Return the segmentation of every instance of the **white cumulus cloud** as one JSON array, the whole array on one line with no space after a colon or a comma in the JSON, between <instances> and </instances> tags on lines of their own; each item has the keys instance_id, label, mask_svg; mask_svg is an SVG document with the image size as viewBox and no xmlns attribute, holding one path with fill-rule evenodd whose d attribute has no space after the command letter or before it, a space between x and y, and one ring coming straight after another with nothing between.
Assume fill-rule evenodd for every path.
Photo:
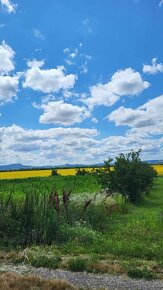
<instances>
[{"instance_id":1,"label":"white cumulus cloud","mask_svg":"<svg viewBox=\"0 0 163 290\"><path fill-rule=\"evenodd\" d=\"M148 74L152 74L163 73L163 64L161 63L157 63L157 58L153 58L151 62L151 65L144 64L143 67L143 72Z\"/></svg>"},{"instance_id":2,"label":"white cumulus cloud","mask_svg":"<svg viewBox=\"0 0 163 290\"><path fill-rule=\"evenodd\" d=\"M48 165L50 164L55 165L69 163L77 163L76 160L86 163L89 163L89 160L84 159L85 157L84 153L90 146L95 146L100 142L95 139L99 132L95 129L81 128L77 127L73 128L64 128L60 127L41 130L25 129L19 126L13 125L8 127L0 127L0 144L1 148L0 153L0 164L7 164L11 163L11 158L13 163L19 163L35 165Z\"/></svg>"},{"instance_id":3,"label":"white cumulus cloud","mask_svg":"<svg viewBox=\"0 0 163 290\"><path fill-rule=\"evenodd\" d=\"M25 72L25 80L23 84L24 89L25 88L30 88L34 90L39 91L46 93L58 92L58 91L62 89L65 90L70 89L74 87L77 76L73 74L70 74L66 75L64 66L60 66L56 68L50 69L42 69L43 64L44 66L44 61L38 61L34 60L32 61L28 61L28 65L29 69Z\"/></svg>"},{"instance_id":4,"label":"white cumulus cloud","mask_svg":"<svg viewBox=\"0 0 163 290\"><path fill-rule=\"evenodd\" d=\"M65 104L62 100L60 101L56 101L48 102L47 104L43 104L39 107L44 110L44 112L40 117L40 123L47 123L60 124L66 126L72 125L76 123L81 123L84 119L89 117L90 115L89 111L84 107L81 107L79 106L66 103Z\"/></svg>"},{"instance_id":5,"label":"white cumulus cloud","mask_svg":"<svg viewBox=\"0 0 163 290\"><path fill-rule=\"evenodd\" d=\"M0 127L0 144L1 148L0 153L0 163L4 164L14 163L20 163L34 165L56 165L70 163L76 163L91 164L104 161L109 156L114 157L123 152L125 153L130 151L131 149L138 150L139 148L143 149L143 159L150 159L154 157L160 159L163 152L163 138L157 137L151 138L151 137L135 132L130 132L122 136L108 136L105 138L100 138L99 132L95 129L81 128L77 127L73 128L64 128L62 127L38 130L30 129L25 129L19 126L13 125L8 127Z\"/></svg>"},{"instance_id":6,"label":"white cumulus cloud","mask_svg":"<svg viewBox=\"0 0 163 290\"><path fill-rule=\"evenodd\" d=\"M124 70L120 70L113 74L111 81L105 84L100 83L90 88L91 96L91 97L82 101L91 107L92 107L96 105L100 105L111 106L119 100L121 96L130 96L139 95L142 91L146 89L150 86L149 82L143 80L139 72L134 71L132 68L128 68Z\"/></svg>"},{"instance_id":7,"label":"white cumulus cloud","mask_svg":"<svg viewBox=\"0 0 163 290\"><path fill-rule=\"evenodd\" d=\"M134 71L132 68L126 68L128 69L118 71L112 76L111 81L109 84L110 90L115 94L120 95L118 96L137 95L141 93L141 92L149 87L149 83L147 81L143 81L143 80L139 72Z\"/></svg>"},{"instance_id":8,"label":"white cumulus cloud","mask_svg":"<svg viewBox=\"0 0 163 290\"><path fill-rule=\"evenodd\" d=\"M16 12L17 4L13 4L10 0L0 0L2 5L7 11L9 13L15 13Z\"/></svg>"},{"instance_id":9,"label":"white cumulus cloud","mask_svg":"<svg viewBox=\"0 0 163 290\"><path fill-rule=\"evenodd\" d=\"M126 126L126 125L132 128L135 128L148 133L149 134L163 134L163 113L162 115L163 109L163 95L160 96L155 98L151 100L150 100L143 105L135 109L130 108L126 108L122 106L118 108L118 109L114 111L107 117L109 121L111 121L115 122L116 126Z\"/></svg>"},{"instance_id":10,"label":"white cumulus cloud","mask_svg":"<svg viewBox=\"0 0 163 290\"><path fill-rule=\"evenodd\" d=\"M15 99L17 94L19 82L19 77L17 76L5 76L1 75L0 78L0 104L11 102Z\"/></svg>"},{"instance_id":11,"label":"white cumulus cloud","mask_svg":"<svg viewBox=\"0 0 163 290\"><path fill-rule=\"evenodd\" d=\"M11 47L4 42L6 41L3 41L0 45L0 73L7 73L15 69L13 58L14 60L15 53Z\"/></svg>"}]
</instances>

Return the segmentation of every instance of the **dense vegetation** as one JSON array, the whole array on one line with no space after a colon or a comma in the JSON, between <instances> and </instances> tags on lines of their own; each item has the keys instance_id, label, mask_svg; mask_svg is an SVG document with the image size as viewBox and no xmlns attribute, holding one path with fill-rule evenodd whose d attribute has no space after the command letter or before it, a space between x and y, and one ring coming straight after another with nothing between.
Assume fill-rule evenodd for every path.
<instances>
[{"instance_id":1,"label":"dense vegetation","mask_svg":"<svg viewBox=\"0 0 163 290\"><path fill-rule=\"evenodd\" d=\"M11 257L14 262L25 262L37 267L43 266L52 268L65 267L75 271L84 270L102 272L109 271L123 273L127 272L131 276L143 276L147 278L153 278L161 273L161 268L163 264L162 230L163 194L162 196L163 179L159 178L155 181L153 189L151 189L156 173L147 165L139 160L139 152L128 155L119 155L114 171L110 170L110 160L105 163L106 167L90 174L79 174L75 176L52 176L48 178L37 178L22 180L0 181L0 243L1 249L19 249L19 253ZM115 175L117 179L119 173L119 181L115 183ZM136 173L139 167L140 173ZM134 175L137 181L135 185ZM130 182L130 186L126 187ZM63 257L67 257L65 261Z\"/></svg>"},{"instance_id":2,"label":"dense vegetation","mask_svg":"<svg viewBox=\"0 0 163 290\"><path fill-rule=\"evenodd\" d=\"M104 162L104 168L93 169L89 171L85 169L78 169L75 175L95 175L100 184L103 189L107 189L108 193L113 194L111 193L118 192L123 196L126 201L127 198L130 202L135 203L140 202L142 198L144 193L147 194L152 187L154 180L157 176L157 173L155 169L147 163L141 161L140 156L141 150L134 152L133 150L129 153L125 154L121 154L117 156L114 164L114 168L113 170L110 163L114 160L110 158Z\"/></svg>"}]
</instances>

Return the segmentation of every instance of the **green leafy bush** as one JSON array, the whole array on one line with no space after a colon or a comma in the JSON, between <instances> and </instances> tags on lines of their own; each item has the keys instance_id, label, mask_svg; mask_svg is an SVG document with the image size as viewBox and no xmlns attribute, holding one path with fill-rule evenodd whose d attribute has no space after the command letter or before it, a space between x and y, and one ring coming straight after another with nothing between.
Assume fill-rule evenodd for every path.
<instances>
[{"instance_id":1,"label":"green leafy bush","mask_svg":"<svg viewBox=\"0 0 163 290\"><path fill-rule=\"evenodd\" d=\"M79 168L77 169L76 170L76 175L87 175L91 173L87 170L83 168L84 169Z\"/></svg>"},{"instance_id":2,"label":"green leafy bush","mask_svg":"<svg viewBox=\"0 0 163 290\"><path fill-rule=\"evenodd\" d=\"M133 278L144 278L148 280L151 279L156 279L156 275L150 271L147 267L142 268L144 269L136 268L132 268L129 270L128 271L128 275Z\"/></svg>"},{"instance_id":3,"label":"green leafy bush","mask_svg":"<svg viewBox=\"0 0 163 290\"><path fill-rule=\"evenodd\" d=\"M57 170L58 169L52 169L51 175L54 176L60 176L60 175Z\"/></svg>"},{"instance_id":4,"label":"green leafy bush","mask_svg":"<svg viewBox=\"0 0 163 290\"><path fill-rule=\"evenodd\" d=\"M30 262L31 265L35 267L44 267L54 269L58 268L60 261L61 263L61 258L59 257L54 257L56 256L51 257L43 256L37 256L36 258L32 258Z\"/></svg>"},{"instance_id":5,"label":"green leafy bush","mask_svg":"<svg viewBox=\"0 0 163 290\"><path fill-rule=\"evenodd\" d=\"M127 154L120 154L116 159L114 166L114 170L110 170L112 159L108 159L105 163L104 168L95 171L102 186L102 188L107 188L108 192L112 195L112 192L117 192L121 193L125 200L129 199L128 200L133 203L137 203L141 200L143 193L148 193L151 188L153 184L153 180L157 177L157 173L154 168L147 163L141 161L140 156L141 150L135 152L133 151Z\"/></svg>"},{"instance_id":6,"label":"green leafy bush","mask_svg":"<svg viewBox=\"0 0 163 290\"><path fill-rule=\"evenodd\" d=\"M70 259L68 263L68 266L69 270L76 272L79 272L87 270L89 264L88 260L81 258L72 258L74 259Z\"/></svg>"}]
</instances>

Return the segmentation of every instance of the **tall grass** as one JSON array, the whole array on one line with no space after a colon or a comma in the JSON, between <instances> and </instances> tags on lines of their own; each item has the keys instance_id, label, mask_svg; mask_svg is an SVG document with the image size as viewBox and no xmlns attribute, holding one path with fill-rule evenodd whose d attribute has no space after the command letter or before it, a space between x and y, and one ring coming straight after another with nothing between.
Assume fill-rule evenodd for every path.
<instances>
[{"instance_id":1,"label":"tall grass","mask_svg":"<svg viewBox=\"0 0 163 290\"><path fill-rule=\"evenodd\" d=\"M59 193L53 189L50 193L42 194L34 191L25 195L24 198L15 199L13 194L0 195L0 234L1 238L0 243L6 246L28 246L34 244L51 244L54 242L62 242L69 241L74 234L77 225L78 233L80 232L79 227L83 231L87 228L92 230L103 232L107 230L108 226L108 219L110 214L109 207L112 207L112 203L116 203L116 200L109 198L99 193L98 197L93 194L91 199L85 196L78 198L73 198L71 191L63 190L62 194L57 194ZM89 240L93 240L91 236Z\"/></svg>"},{"instance_id":2,"label":"tall grass","mask_svg":"<svg viewBox=\"0 0 163 290\"><path fill-rule=\"evenodd\" d=\"M81 193L77 194L66 189L64 191L52 190L40 192L35 187L31 193L19 194L15 197L15 193L0 194L0 245L13 247L18 246L22 255L18 255L18 262L21 261L35 265L53 265L50 267L57 267L58 263L63 264L57 258L62 257L64 265L64 257L77 257L91 260L93 255L100 259L105 260L105 264L112 263L116 260L119 268L123 260L123 268L125 272L131 269L145 267L150 264L151 269L160 269L163 261L162 232L163 220L162 216L163 210L163 178L158 178L151 192L144 197L144 201L140 205L123 204L121 196L117 194L110 196L100 193L96 194ZM105 265L99 265L97 260L96 268L103 267L103 270L113 268L113 265L105 267ZM26 248L22 253L21 247ZM24 184L28 187L29 182Z\"/></svg>"},{"instance_id":3,"label":"tall grass","mask_svg":"<svg viewBox=\"0 0 163 290\"><path fill-rule=\"evenodd\" d=\"M0 194L4 195L9 193L13 193L13 197L16 199L23 198L25 194L27 194L30 192L35 192L45 194L53 189L55 189L59 194L62 193L63 189L67 190L65 191L71 190L73 194L77 194L85 192L94 193L98 191L100 191L100 186L95 176L52 176L50 177L37 177L25 179L5 180L0 180Z\"/></svg>"}]
</instances>

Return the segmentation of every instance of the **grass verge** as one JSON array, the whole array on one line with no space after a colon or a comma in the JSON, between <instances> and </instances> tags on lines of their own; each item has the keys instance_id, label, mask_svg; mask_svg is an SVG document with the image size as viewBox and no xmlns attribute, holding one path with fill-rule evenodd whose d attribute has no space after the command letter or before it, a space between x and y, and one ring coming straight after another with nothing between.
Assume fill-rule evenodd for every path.
<instances>
[{"instance_id":1,"label":"grass verge","mask_svg":"<svg viewBox=\"0 0 163 290\"><path fill-rule=\"evenodd\" d=\"M7 249L7 252L1 251L0 259L11 261L15 263L24 263L39 267L60 268L69 269L73 271L85 271L105 273L103 272L125 274L133 277L150 279L163 278L163 236L162 232L163 224L163 178L158 178L150 194L146 196L142 204L135 206L129 204L122 208L117 207L115 211L110 211L110 207L107 209L107 204L89 207L85 221L79 221L75 224L65 225L60 229L61 241L55 244L48 246L34 246L23 249L19 249L15 251ZM105 226L101 229L100 225Z\"/></svg>"}]
</instances>

